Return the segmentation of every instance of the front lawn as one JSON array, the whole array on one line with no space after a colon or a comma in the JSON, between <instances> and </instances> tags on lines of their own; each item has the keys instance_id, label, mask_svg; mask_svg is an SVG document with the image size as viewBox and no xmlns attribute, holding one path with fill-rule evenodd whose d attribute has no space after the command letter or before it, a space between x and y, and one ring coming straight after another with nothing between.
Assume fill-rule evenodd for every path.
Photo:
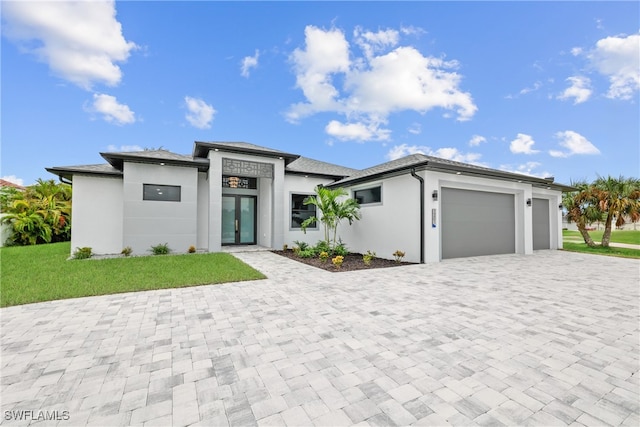
<instances>
[{"instance_id":1,"label":"front lawn","mask_svg":"<svg viewBox=\"0 0 640 427\"><path fill-rule=\"evenodd\" d=\"M563 249L569 251L603 255L620 257L640 259L640 250L636 249L622 248L610 246L609 248L604 248L598 245L597 247L593 248L587 246L584 242L580 243L563 241Z\"/></svg>"},{"instance_id":2,"label":"front lawn","mask_svg":"<svg viewBox=\"0 0 640 427\"><path fill-rule=\"evenodd\" d=\"M611 242L617 243L634 244L640 245L640 230L612 230L611 237ZM563 237L566 241L567 237L573 240L578 240L583 241L581 234L577 231L567 230L563 230ZM599 242L602 240L603 230L595 230L593 231L589 231L589 234L595 242Z\"/></svg>"},{"instance_id":3,"label":"front lawn","mask_svg":"<svg viewBox=\"0 0 640 427\"><path fill-rule=\"evenodd\" d=\"M263 279L264 275L231 255L226 253L170 255L105 259L67 260L70 253L70 242L22 247L8 247L0 249L1 282L0 287L0 307L62 299L137 291L172 288L240 281Z\"/></svg>"}]
</instances>

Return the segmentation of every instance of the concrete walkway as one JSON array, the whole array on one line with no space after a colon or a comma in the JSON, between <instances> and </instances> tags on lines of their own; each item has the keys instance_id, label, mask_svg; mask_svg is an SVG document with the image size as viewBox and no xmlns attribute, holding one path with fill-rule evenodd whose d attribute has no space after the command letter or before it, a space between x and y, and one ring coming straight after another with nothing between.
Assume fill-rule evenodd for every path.
<instances>
[{"instance_id":1,"label":"concrete walkway","mask_svg":"<svg viewBox=\"0 0 640 427\"><path fill-rule=\"evenodd\" d=\"M531 256L509 255L450 260L441 263L345 273L327 273L268 252L236 253L238 257L266 273L267 280L56 301L1 309L1 424L6 425L178 425L265 425L312 426L367 425L640 425L639 297L640 261L616 258L594 261L594 256L557 251L540 251ZM31 422L32 418L56 416L59 421Z\"/></svg>"}]
</instances>

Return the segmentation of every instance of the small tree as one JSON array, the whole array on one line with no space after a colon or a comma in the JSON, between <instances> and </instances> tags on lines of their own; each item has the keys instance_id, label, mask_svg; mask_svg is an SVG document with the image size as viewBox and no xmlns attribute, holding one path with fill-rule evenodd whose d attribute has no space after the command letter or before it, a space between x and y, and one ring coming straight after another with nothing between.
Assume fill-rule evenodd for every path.
<instances>
[{"instance_id":1,"label":"small tree","mask_svg":"<svg viewBox=\"0 0 640 427\"><path fill-rule=\"evenodd\" d=\"M601 218L601 214L598 208L597 203L590 185L583 181L579 181L571 185L579 190L570 193L566 193L563 198L563 202L564 206L567 210L568 219L576 223L578 230L581 234L586 244L590 247L595 247L596 245L586 229L587 225L593 223Z\"/></svg>"},{"instance_id":2,"label":"small tree","mask_svg":"<svg viewBox=\"0 0 640 427\"><path fill-rule=\"evenodd\" d=\"M616 219L616 226L620 227L625 224L627 216L632 222L637 222L640 218L640 180L635 178L626 178L622 176L615 178L609 176L606 178L600 177L593 183L592 188L593 196L597 204L598 209L605 215L605 228L601 244L604 248L609 246L614 216Z\"/></svg>"},{"instance_id":3,"label":"small tree","mask_svg":"<svg viewBox=\"0 0 640 427\"><path fill-rule=\"evenodd\" d=\"M306 205L314 205L319 212L323 213L321 217L314 216L307 219L300 225L304 233L308 227L317 222L323 223L324 232L324 239L326 243L335 247L337 243L337 230L338 226L342 220L348 220L350 225L356 220L360 220L359 206L358 202L351 198L344 198L349 195L346 190L342 188L331 189L321 186L315 188L316 195L307 197L303 203Z\"/></svg>"}]
</instances>

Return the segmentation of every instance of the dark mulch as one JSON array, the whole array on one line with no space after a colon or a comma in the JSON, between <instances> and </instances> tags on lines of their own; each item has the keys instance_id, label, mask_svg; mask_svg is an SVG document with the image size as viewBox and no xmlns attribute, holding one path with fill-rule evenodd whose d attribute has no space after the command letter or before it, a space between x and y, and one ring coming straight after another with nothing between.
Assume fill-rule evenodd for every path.
<instances>
[{"instance_id":1,"label":"dark mulch","mask_svg":"<svg viewBox=\"0 0 640 427\"><path fill-rule=\"evenodd\" d=\"M381 268L394 267L414 264L407 262L401 262L399 263L393 260L377 258L372 259L370 265L365 265L363 261L362 254L352 253L345 256L341 268L337 269L332 263L330 257L327 261L323 262L317 257L311 258L303 258L299 257L291 250L284 251L280 250L272 250L273 253L286 257L305 264L326 270L332 272L363 270Z\"/></svg>"}]
</instances>

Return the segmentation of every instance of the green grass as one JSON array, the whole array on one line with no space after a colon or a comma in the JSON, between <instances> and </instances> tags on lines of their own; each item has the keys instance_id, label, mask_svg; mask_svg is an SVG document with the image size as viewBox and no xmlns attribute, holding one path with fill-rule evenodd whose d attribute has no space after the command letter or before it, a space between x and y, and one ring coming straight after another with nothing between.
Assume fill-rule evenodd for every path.
<instances>
[{"instance_id":1,"label":"green grass","mask_svg":"<svg viewBox=\"0 0 640 427\"><path fill-rule=\"evenodd\" d=\"M640 245L640 230L613 230L611 234L611 242L630 244L636 244ZM582 241L582 235L577 231L563 230L563 236L565 240L569 237ZM589 234L595 242L599 242L602 240L603 230L596 230L594 231L589 231Z\"/></svg>"},{"instance_id":2,"label":"green grass","mask_svg":"<svg viewBox=\"0 0 640 427\"><path fill-rule=\"evenodd\" d=\"M640 250L614 247L604 248L599 246L594 248L590 248L585 243L565 242L563 244L563 249L568 251L602 255L620 257L640 259Z\"/></svg>"},{"instance_id":3,"label":"green grass","mask_svg":"<svg viewBox=\"0 0 640 427\"><path fill-rule=\"evenodd\" d=\"M226 253L170 255L92 260L67 260L70 253L70 242L23 247L8 247L0 249L1 280L0 289L0 307L4 307L44 301L127 292L193 286L197 285L263 279L264 275L231 255Z\"/></svg>"}]
</instances>

